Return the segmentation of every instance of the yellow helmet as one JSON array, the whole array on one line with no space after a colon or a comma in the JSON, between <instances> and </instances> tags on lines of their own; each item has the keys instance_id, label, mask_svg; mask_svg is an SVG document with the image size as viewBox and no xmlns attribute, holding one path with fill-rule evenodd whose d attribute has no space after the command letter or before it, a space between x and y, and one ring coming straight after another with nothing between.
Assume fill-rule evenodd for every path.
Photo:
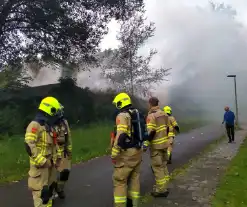
<instances>
[{"instance_id":1,"label":"yellow helmet","mask_svg":"<svg viewBox=\"0 0 247 207\"><path fill-rule=\"evenodd\" d=\"M163 109L165 113L170 114L172 114L172 110L170 106L165 106Z\"/></svg>"},{"instance_id":2,"label":"yellow helmet","mask_svg":"<svg viewBox=\"0 0 247 207\"><path fill-rule=\"evenodd\" d=\"M48 97L44 98L41 102L39 106L39 110L40 110L46 113L51 116L55 116L60 109L61 109L61 105L56 98L52 97Z\"/></svg>"},{"instance_id":3,"label":"yellow helmet","mask_svg":"<svg viewBox=\"0 0 247 207\"><path fill-rule=\"evenodd\" d=\"M114 99L112 103L116 106L117 109L121 109L129 105L131 105L131 100L128 94L124 93L121 93L117 95Z\"/></svg>"}]
</instances>

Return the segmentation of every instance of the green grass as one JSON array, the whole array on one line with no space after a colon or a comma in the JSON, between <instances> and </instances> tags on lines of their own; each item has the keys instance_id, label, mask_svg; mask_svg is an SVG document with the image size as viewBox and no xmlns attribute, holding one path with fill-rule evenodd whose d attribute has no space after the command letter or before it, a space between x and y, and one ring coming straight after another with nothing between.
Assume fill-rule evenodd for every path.
<instances>
[{"instance_id":1,"label":"green grass","mask_svg":"<svg viewBox=\"0 0 247 207\"><path fill-rule=\"evenodd\" d=\"M215 207L246 207L247 205L247 140L246 138L244 142L242 145L238 154L234 157L225 174L221 180L220 184L213 199L212 200L212 206Z\"/></svg>"},{"instance_id":2,"label":"green grass","mask_svg":"<svg viewBox=\"0 0 247 207\"><path fill-rule=\"evenodd\" d=\"M73 163L77 163L83 161L106 154L107 147L109 146L110 132L113 128L109 125L96 124L89 127L90 128L72 130L73 146L73 157L72 159ZM29 160L26 152L24 148L23 139L25 138L16 136L9 138L5 138L4 140L0 140L0 183L3 183L11 181L19 180L26 176L29 166Z\"/></svg>"},{"instance_id":3,"label":"green grass","mask_svg":"<svg viewBox=\"0 0 247 207\"><path fill-rule=\"evenodd\" d=\"M107 154L107 148L109 147L110 137L110 132L113 128L110 124L104 123L106 124L94 124L87 128L76 129L72 129L73 151L73 163L84 161ZM23 141L24 137L20 136L15 136L13 137L1 137L0 142L0 183L4 183L12 181L20 180L26 176L29 166L29 160L27 154L25 150ZM202 125L202 123L194 122L189 122L185 123L180 123L182 133Z\"/></svg>"}]
</instances>

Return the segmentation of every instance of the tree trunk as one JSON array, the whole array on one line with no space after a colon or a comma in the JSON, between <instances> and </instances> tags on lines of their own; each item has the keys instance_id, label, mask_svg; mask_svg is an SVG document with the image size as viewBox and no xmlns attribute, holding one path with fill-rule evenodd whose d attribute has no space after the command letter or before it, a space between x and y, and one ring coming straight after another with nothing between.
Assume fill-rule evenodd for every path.
<instances>
[{"instance_id":1,"label":"tree trunk","mask_svg":"<svg viewBox=\"0 0 247 207\"><path fill-rule=\"evenodd\" d=\"M130 91L131 93L132 98L134 95L134 87L133 83L134 85L133 81L134 83L133 76L133 65L132 56L131 52L129 52L130 56L129 57L129 64L130 68L129 66L130 72L131 86L130 90L132 91Z\"/></svg>"},{"instance_id":2,"label":"tree trunk","mask_svg":"<svg viewBox=\"0 0 247 207\"><path fill-rule=\"evenodd\" d=\"M74 79L72 78L77 78L78 72L77 70L72 70L74 69L67 66L63 65L65 66L62 66L61 71L61 77L64 78L69 78Z\"/></svg>"}]
</instances>

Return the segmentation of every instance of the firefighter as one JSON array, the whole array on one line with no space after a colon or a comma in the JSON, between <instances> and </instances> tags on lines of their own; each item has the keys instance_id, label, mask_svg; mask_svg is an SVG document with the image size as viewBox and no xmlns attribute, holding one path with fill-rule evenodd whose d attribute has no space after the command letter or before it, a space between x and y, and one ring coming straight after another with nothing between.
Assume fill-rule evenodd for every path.
<instances>
[{"instance_id":1,"label":"firefighter","mask_svg":"<svg viewBox=\"0 0 247 207\"><path fill-rule=\"evenodd\" d=\"M168 164L171 164L172 162L172 153L174 142L175 134L175 130L178 133L180 133L180 130L176 120L172 114L172 108L169 106L165 106L164 108L164 112L169 116L169 119L168 123L169 131L168 135L170 144L168 148Z\"/></svg>"},{"instance_id":2,"label":"firefighter","mask_svg":"<svg viewBox=\"0 0 247 207\"><path fill-rule=\"evenodd\" d=\"M60 166L57 168L58 172L57 181L56 191L60 199L64 199L65 197L64 189L65 185L68 180L71 168L72 150L72 142L70 129L68 123L68 122L64 117L64 112L63 110L64 108L61 104L61 108L58 121L55 123L55 127L54 127L57 134L57 142L61 152L62 152L62 158Z\"/></svg>"},{"instance_id":3,"label":"firefighter","mask_svg":"<svg viewBox=\"0 0 247 207\"><path fill-rule=\"evenodd\" d=\"M45 97L41 102L39 106L38 111L34 119L27 127L25 137L25 147L28 154L30 158L30 167L28 181L28 187L32 192L34 207L51 207L53 202L52 197L56 184L56 172L55 167L58 167L60 164L62 155L60 151L56 142L56 138L53 126L57 119L58 118L57 113L59 111L60 107L58 100L53 97Z\"/></svg>"},{"instance_id":4,"label":"firefighter","mask_svg":"<svg viewBox=\"0 0 247 207\"><path fill-rule=\"evenodd\" d=\"M114 207L123 207L130 206L139 207L140 197L140 167L142 159L142 151L141 146L135 141L136 137L133 136L132 129L131 117L130 112L133 112L135 110L132 106L131 100L128 94L124 93L120 93L114 98L113 103L116 107L118 109L118 113L116 117L116 135L111 152L111 156L112 162L114 166L113 178L114 192Z\"/></svg>"},{"instance_id":5,"label":"firefighter","mask_svg":"<svg viewBox=\"0 0 247 207\"><path fill-rule=\"evenodd\" d=\"M159 100L155 97L149 98L149 110L148 115L146 120L149 137L147 141L144 142L144 146L143 148L145 152L149 146L150 150L151 166L155 177L156 183L154 190L151 194L154 197L167 197L169 193L167 188L170 177L167 167L167 162L168 158L167 153L169 145L168 132L169 132L168 123L168 115L163 111L159 107Z\"/></svg>"}]
</instances>

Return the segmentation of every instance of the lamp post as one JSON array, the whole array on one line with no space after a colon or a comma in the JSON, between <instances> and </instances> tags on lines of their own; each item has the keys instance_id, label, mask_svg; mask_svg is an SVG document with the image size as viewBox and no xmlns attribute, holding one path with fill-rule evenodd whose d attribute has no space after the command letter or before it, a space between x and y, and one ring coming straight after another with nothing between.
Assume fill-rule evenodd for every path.
<instances>
[{"instance_id":1,"label":"lamp post","mask_svg":"<svg viewBox=\"0 0 247 207\"><path fill-rule=\"evenodd\" d=\"M226 77L230 77L234 78L234 84L235 96L235 100L236 114L236 123L238 126L238 120L239 122L238 117L238 107L237 96L236 81L236 75L229 75Z\"/></svg>"}]
</instances>

